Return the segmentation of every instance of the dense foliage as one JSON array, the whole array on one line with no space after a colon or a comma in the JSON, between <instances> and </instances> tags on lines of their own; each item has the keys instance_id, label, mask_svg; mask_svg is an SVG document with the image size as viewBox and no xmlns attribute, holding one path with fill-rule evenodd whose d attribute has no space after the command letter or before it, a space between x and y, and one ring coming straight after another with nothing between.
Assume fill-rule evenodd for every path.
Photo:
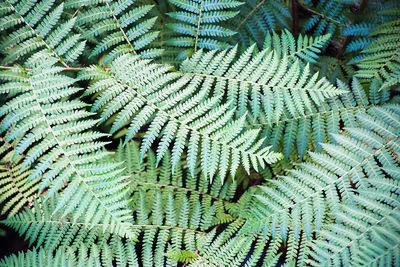
<instances>
[{"instance_id":1,"label":"dense foliage","mask_svg":"<svg viewBox=\"0 0 400 267\"><path fill-rule=\"evenodd\" d=\"M30 249L0 258L0 266L319 266L400 266L400 1L395 0L100 0L0 0L0 188L1 228L18 232L29 244Z\"/></svg>"}]
</instances>

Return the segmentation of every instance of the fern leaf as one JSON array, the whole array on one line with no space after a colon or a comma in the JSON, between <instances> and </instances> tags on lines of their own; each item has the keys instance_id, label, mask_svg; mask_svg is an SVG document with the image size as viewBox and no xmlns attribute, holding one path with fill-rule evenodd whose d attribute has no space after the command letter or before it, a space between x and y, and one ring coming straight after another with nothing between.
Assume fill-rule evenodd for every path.
<instances>
[{"instance_id":1,"label":"fern leaf","mask_svg":"<svg viewBox=\"0 0 400 267\"><path fill-rule=\"evenodd\" d=\"M32 72L24 75L24 78L13 82L15 93L0 109L1 118L0 131L10 130L6 142L17 140L14 157L26 153L22 162L21 171L30 165L35 164L27 180L31 181L40 177L40 185L39 192L48 187L46 198L54 196L60 189L64 188L58 203L56 210L66 206L65 215L75 209L80 216L84 211L87 220L98 221L102 215L105 224L115 228L116 232L124 236L130 236L129 223L129 212L126 208L125 185L121 183L120 170L117 163L103 163L99 162L108 154L100 149L107 143L97 140L105 135L101 133L87 130L97 123L84 108L86 104L78 100L64 100L82 89L73 86L75 79L60 74L61 68L54 66L56 59L52 58L45 58L35 64ZM9 72L24 73L21 69L15 68L9 71L2 71L1 76L6 79ZM0 94L8 93L7 89L1 88ZM65 183L69 184L64 189Z\"/></svg>"},{"instance_id":2,"label":"fern leaf","mask_svg":"<svg viewBox=\"0 0 400 267\"><path fill-rule=\"evenodd\" d=\"M85 42L81 40L80 35L73 33L73 27L76 21L75 17L66 21L60 18L64 11L64 4L57 5L54 0L43 0L33 4L33 2L25 0L17 1L7 1L0 3L0 8L8 11L1 14L0 23L0 30L4 35L12 29L14 30L0 43L0 49L5 56L1 63L6 64L17 62L24 62L24 59L28 58L36 53L45 51L55 58L67 68L70 62L75 62L78 57L82 52L85 46Z\"/></svg>"},{"instance_id":3,"label":"fern leaf","mask_svg":"<svg viewBox=\"0 0 400 267\"><path fill-rule=\"evenodd\" d=\"M173 145L173 170L182 152L183 145L188 147L188 166L193 176L197 159L201 157L204 173L211 177L219 170L220 178L224 177L229 168L233 177L239 164L247 162L250 158L253 169L279 159L281 155L268 151L267 147L261 147L263 140L257 141L258 131L244 131L244 118L234 121L232 117L234 112L228 111L228 105L217 105L219 97L205 98L210 94L212 87L211 79L194 75L175 72L169 72L169 68L142 60L135 56L125 55L113 62L109 72L95 66L86 70L80 75L81 79L91 79L96 80L88 90L87 94L98 93L92 111L102 110L101 117L104 122L114 115L111 134L130 123L127 134L125 143L134 137L137 132L150 121L150 125L144 137L141 149L141 157L146 152L157 138L161 138L157 151L158 162L163 157L169 146Z\"/></svg>"},{"instance_id":4,"label":"fern leaf","mask_svg":"<svg viewBox=\"0 0 400 267\"><path fill-rule=\"evenodd\" d=\"M183 47L182 51L177 55L178 59L184 59L190 56L199 49L205 49L209 50L216 49L222 50L228 48L229 44L224 41L225 38L234 35L235 32L223 26L219 25L221 22L229 20L236 16L239 12L234 10L243 3L232 0L214 1L174 0L167 1L179 9L175 12L170 12L166 14L174 21L165 25L176 33L164 42L171 47Z\"/></svg>"},{"instance_id":5,"label":"fern leaf","mask_svg":"<svg viewBox=\"0 0 400 267\"><path fill-rule=\"evenodd\" d=\"M323 222L329 212L339 220L336 216L341 210L341 203L346 203L350 208L355 201L355 193L368 187L366 184L387 179L392 182L396 176L385 177L382 171L389 169L397 169L399 165L396 155L399 151L399 111L398 106L389 105L385 107L377 107L370 109L368 113L360 112L357 116L358 125L347 129L349 136L336 134L333 136L338 145L326 144L321 145L327 154L309 153L314 161L301 164L299 168L291 171L289 175L277 180L270 181L270 186L261 186L261 193L256 196L256 208L252 205L248 227L261 226L275 234L273 229L279 225L282 237L287 238L287 227L296 229L303 228L309 238L313 230L320 230ZM253 226L254 220L259 222L261 218L261 225L257 223Z\"/></svg>"},{"instance_id":6,"label":"fern leaf","mask_svg":"<svg viewBox=\"0 0 400 267\"><path fill-rule=\"evenodd\" d=\"M83 5L79 2L67 1L66 5L70 8L77 8L81 9L76 16L76 25L88 29L83 32L83 37L95 45L91 51L89 57L94 57L105 53L104 63L109 62L121 55L127 53L131 53L148 58L159 57L163 49L151 48L151 43L158 37L158 32L153 30L157 17L148 17L154 5L138 5L135 0L123 1L115 1L103 0L101 1L88 2Z\"/></svg>"}]
</instances>

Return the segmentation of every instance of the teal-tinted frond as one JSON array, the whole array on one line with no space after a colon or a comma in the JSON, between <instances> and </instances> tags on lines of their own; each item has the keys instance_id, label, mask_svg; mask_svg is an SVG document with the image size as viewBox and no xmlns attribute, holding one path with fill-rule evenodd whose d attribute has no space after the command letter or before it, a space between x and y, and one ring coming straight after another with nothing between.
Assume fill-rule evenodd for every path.
<instances>
[{"instance_id":1,"label":"teal-tinted frond","mask_svg":"<svg viewBox=\"0 0 400 267\"><path fill-rule=\"evenodd\" d=\"M227 48L231 45L225 42L226 38L235 34L235 32L225 26L223 22L230 20L238 14L237 8L243 3L238 1L230 0L169 0L168 2L176 7L178 11L166 13L174 21L165 25L175 32L175 36L168 39L165 43L170 46L183 48L177 56L180 59L184 59L190 56L199 49L204 49L208 50L215 49L221 50Z\"/></svg>"},{"instance_id":2,"label":"teal-tinted frond","mask_svg":"<svg viewBox=\"0 0 400 267\"><path fill-rule=\"evenodd\" d=\"M259 1L255 0L246 0L239 10L240 12L232 21L234 31L238 33L231 37L230 36L231 43L238 43L246 47L249 46L252 42L256 42L261 47L270 30L279 30L282 28L289 28L289 22L291 15L285 1L275 0L263 0Z\"/></svg>"},{"instance_id":3,"label":"teal-tinted frond","mask_svg":"<svg viewBox=\"0 0 400 267\"><path fill-rule=\"evenodd\" d=\"M158 32L153 30L154 25L157 19L156 17L149 17L149 13L154 5L140 5L136 4L136 0L120 1L112 1L106 0L87 2L68 0L65 5L69 8L73 8L77 9L76 18L76 25L83 27L83 38L87 39L94 47L91 50L89 57L105 55L104 62L106 63L123 54L130 53L148 58L152 58L160 56L162 50L157 48L151 48L151 43L158 37Z\"/></svg>"},{"instance_id":4,"label":"teal-tinted frond","mask_svg":"<svg viewBox=\"0 0 400 267\"><path fill-rule=\"evenodd\" d=\"M356 69L351 65L346 65L347 61L342 60L334 57L321 55L318 59L314 66L314 70L319 71L320 77L326 77L330 82L334 83L338 80L345 82L349 81L355 75Z\"/></svg>"},{"instance_id":5,"label":"teal-tinted frond","mask_svg":"<svg viewBox=\"0 0 400 267\"><path fill-rule=\"evenodd\" d=\"M307 20L303 26L304 32L313 32L313 36L320 36L326 34L330 34L335 35L338 31L342 31L346 26L347 21L348 23L348 17L346 13L348 7L340 1L322 0L314 7L310 7L309 9L313 15Z\"/></svg>"},{"instance_id":6,"label":"teal-tinted frond","mask_svg":"<svg viewBox=\"0 0 400 267\"><path fill-rule=\"evenodd\" d=\"M289 231L289 238L285 243L279 235L272 239L270 234L265 236L261 235L241 235L239 229L243 226L243 221L236 221L228 226L225 230L218 233L214 230L199 238L198 242L199 246L196 251L190 251L178 250L170 251L167 256L182 262L186 262L188 266L228 266L232 267L249 266L276 266L279 262L291 265L296 262L298 266L305 266L309 260L308 256L310 252L311 242L307 240L304 232L300 240L294 238L293 231ZM281 247L288 247L287 253L282 255ZM301 241L301 246L298 245Z\"/></svg>"},{"instance_id":7,"label":"teal-tinted frond","mask_svg":"<svg viewBox=\"0 0 400 267\"><path fill-rule=\"evenodd\" d=\"M393 71L395 71L400 66L400 11L396 19L380 24L372 30L369 36L373 41L362 50L362 54L348 63L351 64L355 64L360 69L356 72L356 76L365 79L373 79L374 77L378 77L383 80L388 79Z\"/></svg>"},{"instance_id":8,"label":"teal-tinted frond","mask_svg":"<svg viewBox=\"0 0 400 267\"><path fill-rule=\"evenodd\" d=\"M240 117L245 115L250 106L251 113L255 120L263 112L269 122L278 121L287 109L291 115L302 114L312 109L313 104L320 105L328 98L345 93L346 91L338 89L324 78L318 79L318 73L311 74L308 64L303 70L297 58L291 65L287 56L282 56L276 52L266 49L253 56L255 46L253 45L242 54L239 58L235 59L237 50L233 49L220 52L212 52L206 53L199 51L191 58L182 63L181 71L215 82L216 89L222 93L226 92L230 107L237 107L236 115Z\"/></svg>"},{"instance_id":9,"label":"teal-tinted frond","mask_svg":"<svg viewBox=\"0 0 400 267\"><path fill-rule=\"evenodd\" d=\"M272 31L267 33L264 43L264 49L270 48L272 50L276 51L276 53L282 57L287 56L292 63L297 59L312 63L316 63L320 53L328 44L331 35L329 34L324 35L313 38L306 35L299 35L297 42L293 36L288 30L284 30L280 36L276 32Z\"/></svg>"},{"instance_id":10,"label":"teal-tinted frond","mask_svg":"<svg viewBox=\"0 0 400 267\"><path fill-rule=\"evenodd\" d=\"M123 163L125 180L131 184L130 190L134 195L134 199L138 198L138 194L144 193L146 199L161 200L160 205L164 206L168 202L167 217L167 224L172 222L181 223L186 219L185 225L191 229L204 231L217 224L226 223L236 218L231 216L228 211L234 204L229 201L234 197L236 190L236 182L229 179L225 182L218 177L211 182L197 167L193 177L188 170L181 165L185 162L178 161L174 171L172 171L171 159L171 155L168 150L160 167L156 166L157 158L150 149L145 156L146 162L140 161L140 154L139 145L131 141L125 146L120 145L115 155L117 161L125 161ZM183 207L189 203L187 217L178 219L180 216L178 213L174 214L173 208ZM163 223L162 213L157 213L150 219L157 224ZM134 208L139 209L140 197L138 201L133 200Z\"/></svg>"},{"instance_id":11,"label":"teal-tinted frond","mask_svg":"<svg viewBox=\"0 0 400 267\"><path fill-rule=\"evenodd\" d=\"M293 150L296 150L301 160L308 149L315 148L317 152L322 152L322 143L328 142L332 143L336 143L332 135L340 133L345 127L356 127L356 115L360 112L366 111L377 104L385 101L378 96L378 99L372 99L374 89L371 85L370 98L369 100L366 93L358 80L354 78L351 84L351 88L342 82L338 81L338 88L344 91L348 91L348 93L331 99L319 106L315 106L312 111L308 112L303 115L293 116L286 112L280 121L270 123L269 125L264 116L260 116L259 123L255 123L253 127L262 127L263 131L261 136L266 137L267 143L270 146L276 151L282 151L287 161L293 154Z\"/></svg>"},{"instance_id":12,"label":"teal-tinted frond","mask_svg":"<svg viewBox=\"0 0 400 267\"><path fill-rule=\"evenodd\" d=\"M33 180L28 182L28 178L31 173L31 168L21 170L22 161L22 157L18 157L13 161L11 161L15 147L12 143L5 144L5 140L0 137L0 203L2 203L2 207L0 214L10 216L14 215L25 206L33 206L33 199L36 198L39 187L39 178Z\"/></svg>"},{"instance_id":13,"label":"teal-tinted frond","mask_svg":"<svg viewBox=\"0 0 400 267\"><path fill-rule=\"evenodd\" d=\"M22 0L14 1L6 0L0 2L0 31L1 35L0 50L3 55L2 64L8 64L16 62L23 64L28 57L40 51L45 51L58 59L65 67L74 62L82 52L85 46L85 42L81 40L80 34L74 33L73 28L77 19L74 18L67 20L62 19L64 8L64 3L59 4L52 0L42 0L36 3L36 1Z\"/></svg>"},{"instance_id":14,"label":"teal-tinted frond","mask_svg":"<svg viewBox=\"0 0 400 267\"><path fill-rule=\"evenodd\" d=\"M98 258L98 255L95 250L88 254L87 248L83 247L81 248L82 253L77 256L70 248L62 248L58 249L55 253L48 251L42 248L39 249L35 248L22 253L22 251L17 254L14 254L1 259L0 264L1 267L19 266L52 266L56 267L65 266L101 266Z\"/></svg>"},{"instance_id":15,"label":"teal-tinted frond","mask_svg":"<svg viewBox=\"0 0 400 267\"><path fill-rule=\"evenodd\" d=\"M190 73L170 72L168 66L154 64L131 55L126 55L120 57L112 63L108 71L95 66L88 68L80 74L81 79L90 79L94 81L85 94L96 94L96 98L91 111L101 111L102 122L111 119L112 123L111 133L115 132L129 124L125 139L125 143L134 137L144 125L150 124L145 134L141 147L141 156L151 147L157 137L161 139L157 147L157 164L162 159L170 146L172 146L172 165L174 169L182 154L185 147L188 147L188 166L193 176L197 160L201 158L201 166L205 174L209 177L213 177L218 171L220 178L224 177L229 169L233 177L240 163L249 171L251 167L256 168L280 160L280 154L270 152L268 147L263 146L263 139L258 139L258 130L244 130L245 116L235 121L233 117L234 110L229 110L229 104L219 105L223 89L217 83L215 92L213 82L215 78ZM215 96L210 97L212 90Z\"/></svg>"},{"instance_id":16,"label":"teal-tinted frond","mask_svg":"<svg viewBox=\"0 0 400 267\"><path fill-rule=\"evenodd\" d=\"M22 162L7 162L0 164L0 202L5 204L2 207L1 214L8 214L8 216L14 215L23 207L27 205L32 207L33 201L38 191L39 187L39 180L38 178L28 182L28 178L31 173L30 169L21 171Z\"/></svg>"},{"instance_id":17,"label":"teal-tinted frond","mask_svg":"<svg viewBox=\"0 0 400 267\"><path fill-rule=\"evenodd\" d=\"M318 232L320 238L314 242L313 247L314 252L311 255L314 260L313 265L318 266L348 266L352 265L363 266L398 266L400 263L400 256L399 252L400 244L400 204L399 200L400 172L399 161L397 161L397 165L381 170L390 176L380 173L375 177L371 177L369 181L370 187L359 191L359 195L355 197L355 202L359 205L356 207L343 205L343 211L336 216L340 219L340 224L332 224L328 225L322 230Z\"/></svg>"},{"instance_id":18,"label":"teal-tinted frond","mask_svg":"<svg viewBox=\"0 0 400 267\"><path fill-rule=\"evenodd\" d=\"M130 218L126 200L125 184L121 183L120 170L117 163L101 161L110 153L101 149L108 143L98 140L106 135L89 129L98 122L91 118L91 113L85 110L86 104L79 100L75 100L71 97L82 89L74 86L75 79L60 74L62 68L53 65L58 59L50 58L45 58L34 64L31 73L26 73L22 69L14 68L0 73L0 78L5 82L0 88L0 94L7 99L6 104L0 107L0 132L8 131L6 138L7 143L17 139L14 158L25 153L21 167L21 172L28 167L33 166L28 178L31 181L40 177L40 192L47 188L46 197L51 197L62 189L61 196L57 205L58 210L66 205L65 215L75 209L77 216L85 214L86 219L95 222L102 220L107 225L123 236L131 234L128 225Z\"/></svg>"},{"instance_id":19,"label":"teal-tinted frond","mask_svg":"<svg viewBox=\"0 0 400 267\"><path fill-rule=\"evenodd\" d=\"M356 207L355 196L359 193L360 197L368 197L368 195L362 195L362 190L366 190L374 181L383 183L378 188L385 188L386 178L393 182L398 176L399 161L398 156L400 149L400 109L398 105L387 105L383 107L375 107L366 112L360 112L357 117L358 126L346 128L346 134L334 134L333 136L337 144L322 144L325 154L310 152L312 160L301 164L299 168L289 171L289 175L270 181L267 185L259 187L262 193L256 195L247 223L249 228L258 231L275 233L279 231L281 236L286 240L289 227L293 230L296 239L303 230L309 239L313 230L320 230L325 220L330 216L340 221L338 214L342 211L342 202L349 207Z\"/></svg>"}]
</instances>

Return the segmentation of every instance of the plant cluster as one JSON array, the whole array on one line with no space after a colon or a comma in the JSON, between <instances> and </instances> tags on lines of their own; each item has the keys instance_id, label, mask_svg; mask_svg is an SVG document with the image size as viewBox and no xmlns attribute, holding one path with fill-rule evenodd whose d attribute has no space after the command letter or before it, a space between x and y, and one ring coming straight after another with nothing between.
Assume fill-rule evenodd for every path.
<instances>
[{"instance_id":1,"label":"plant cluster","mask_svg":"<svg viewBox=\"0 0 400 267\"><path fill-rule=\"evenodd\" d=\"M400 2L396 0L55 0L2 0L0 4L0 179L1 226L18 232L29 244L29 250L0 258L0 266L316 266L400 266Z\"/></svg>"}]
</instances>

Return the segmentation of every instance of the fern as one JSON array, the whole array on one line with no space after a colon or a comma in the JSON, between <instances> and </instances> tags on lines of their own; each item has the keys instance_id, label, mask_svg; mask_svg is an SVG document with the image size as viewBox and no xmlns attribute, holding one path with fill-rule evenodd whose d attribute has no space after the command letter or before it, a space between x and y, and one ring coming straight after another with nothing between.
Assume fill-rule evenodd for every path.
<instances>
[{"instance_id":1,"label":"fern","mask_svg":"<svg viewBox=\"0 0 400 267\"><path fill-rule=\"evenodd\" d=\"M280 28L289 28L288 20L290 19L291 15L284 1L277 0L269 1L263 0L259 1L251 0L246 0L240 8L240 14L233 19L232 23L237 34L229 38L244 46L249 46L252 42L256 42L260 47L271 30L280 30Z\"/></svg>"},{"instance_id":2,"label":"fern","mask_svg":"<svg viewBox=\"0 0 400 267\"><path fill-rule=\"evenodd\" d=\"M27 249L14 255L11 246L0 256L0 266L267 266L396 266L400 265L399 242L400 113L399 80L399 0L246 1L224 0L4 0L0 4L0 209L1 238L7 238L10 228L25 239Z\"/></svg>"},{"instance_id":3,"label":"fern","mask_svg":"<svg viewBox=\"0 0 400 267\"><path fill-rule=\"evenodd\" d=\"M7 203L2 207L1 214L12 216L19 212L23 206L27 206L32 207L34 200L39 189L39 179L35 179L29 182L28 183L28 178L31 173L31 168L21 170L22 161L22 157L19 157L12 161L11 160L15 147L11 144L5 145L2 141L2 148L4 148L4 153L0 153L2 160L0 160L0 203Z\"/></svg>"},{"instance_id":4,"label":"fern","mask_svg":"<svg viewBox=\"0 0 400 267\"><path fill-rule=\"evenodd\" d=\"M2 119L0 127L1 132L10 129L6 142L17 140L14 158L26 152L26 155L21 165L21 171L32 164L36 164L28 178L31 181L40 177L40 185L39 192L48 187L46 199L51 197L68 182L68 186L64 190L59 199L57 209L67 205L66 213L76 210L79 215L85 212L86 218L95 222L103 218L105 225L116 228L118 233L122 235L130 235L127 223L129 217L124 207L126 203L125 195L122 190L123 186L120 182L118 164L113 163L97 164L95 163L108 154L100 149L107 143L96 140L106 135L87 129L95 125L96 120L89 118L91 114L84 109L85 103L78 100L67 101L63 99L81 90L73 85L74 79L59 74L62 69L53 66L57 59L49 58L37 62L32 73L26 73L23 69L15 68L1 73L1 79L11 81L3 85L0 90L1 95L8 94L12 96L7 104L0 108L0 115Z\"/></svg>"},{"instance_id":5,"label":"fern","mask_svg":"<svg viewBox=\"0 0 400 267\"><path fill-rule=\"evenodd\" d=\"M67 68L70 63L75 61L82 52L85 46L85 41L82 41L80 34L74 33L73 29L76 19L63 20L62 17L64 10L64 3L58 4L51 0L43 0L37 3L27 0L15 1L7 0L0 3L0 30L4 35L0 44L0 50L5 56L2 61L2 64L8 64L16 62L23 62L34 56L36 52L40 52L45 51L53 56ZM5 37L8 31L10 36ZM14 31L10 32L11 28Z\"/></svg>"},{"instance_id":6,"label":"fern","mask_svg":"<svg viewBox=\"0 0 400 267\"><path fill-rule=\"evenodd\" d=\"M221 25L223 22L231 19L239 13L235 10L243 3L232 0L224 0L220 1L210 0L169 0L168 2L179 9L174 12L168 12L167 15L174 20L166 25L170 29L176 33L176 36L172 36L164 42L168 45L183 48L176 57L181 60L190 56L199 49L217 49L221 50L227 48L231 45L222 40L235 34L235 32Z\"/></svg>"},{"instance_id":7,"label":"fern","mask_svg":"<svg viewBox=\"0 0 400 267\"><path fill-rule=\"evenodd\" d=\"M107 0L97 1L85 1L82 5L82 1L68 0L65 5L70 9L76 9L76 25L82 27L82 34L84 38L93 43L94 47L90 51L89 58L101 55L101 54L108 53L104 59L104 63L109 62L121 55L127 53L131 53L148 58L160 57L162 50L158 48L151 48L151 43L158 37L158 32L153 30L157 17L148 18L148 14L154 6L152 5L137 5L135 0L123 1L111 1Z\"/></svg>"},{"instance_id":8,"label":"fern","mask_svg":"<svg viewBox=\"0 0 400 267\"><path fill-rule=\"evenodd\" d=\"M227 87L227 100L231 102L231 107L237 107L237 116L242 116L246 113L248 104L251 108L251 113L255 119L263 112L269 121L276 121L280 119L286 109L292 114L304 114L305 111L310 109L313 104L319 105L329 97L335 96L346 92L335 87L324 78L318 79L318 74L311 75L308 65L303 70L298 60L295 59L293 64L290 64L287 56L282 57L276 52L270 51L266 49L252 57L255 47L253 46L248 49L235 61L236 49L229 50L217 53L206 53L198 52L192 59L184 61L180 70L186 73L192 73L198 76L215 80L217 89Z\"/></svg>"},{"instance_id":9,"label":"fern","mask_svg":"<svg viewBox=\"0 0 400 267\"><path fill-rule=\"evenodd\" d=\"M260 231L259 227L275 234L278 228L283 239L287 238L288 227L293 229L295 237L299 236L302 228L309 239L313 230L320 230L326 218L330 214L339 219L338 215L341 210L341 203L347 203L350 208L358 188L362 191L372 179L379 181L385 178L383 171L398 168L398 161L397 156L399 145L399 110L397 106L378 107L371 109L369 113L361 112L358 116L358 122L361 127L346 128L349 135L333 135L338 145L328 144L321 145L328 154L321 154L310 152L313 161L302 164L300 168L290 171L289 175L277 180L270 181L270 186L260 186L261 192L256 196L255 205L251 210L248 226L249 231ZM394 175L392 179L396 176L395 172L387 175ZM252 223L257 220L260 223Z\"/></svg>"},{"instance_id":10,"label":"fern","mask_svg":"<svg viewBox=\"0 0 400 267\"><path fill-rule=\"evenodd\" d=\"M400 36L399 27L400 23L400 19L390 21L386 22L375 29L369 34L370 37L375 38L363 51L363 55L349 62L349 64L356 63L359 69L356 74L359 78L370 79L377 76L381 79L388 79L390 75L400 64L400 48L399 44Z\"/></svg>"},{"instance_id":11,"label":"fern","mask_svg":"<svg viewBox=\"0 0 400 267\"><path fill-rule=\"evenodd\" d=\"M244 117L238 120L232 121L233 111L228 111L228 104L217 106L220 97L216 96L206 99L212 88L212 80L194 75L170 72L168 67L153 64L133 56L123 56L114 61L109 72L95 66L84 71L81 75L80 79L96 79L86 94L98 93L92 111L103 110L101 115L103 122L116 114L111 130L112 134L126 124L130 124L128 130L125 143L134 137L137 132L151 119L151 123L144 137L141 149L142 157L157 137L162 137L157 149L157 163L161 160L174 140L171 160L173 169L179 161L187 141L188 153L188 166L193 176L197 159L201 157L201 165L205 174L211 178L219 169L219 174L222 179L229 169L233 177L240 162L249 172L250 164L254 168L276 161L281 155L268 151L267 147L262 147L263 139L257 140L258 131L244 131Z\"/></svg>"},{"instance_id":12,"label":"fern","mask_svg":"<svg viewBox=\"0 0 400 267\"><path fill-rule=\"evenodd\" d=\"M262 136L268 140L267 144L277 151L282 151L286 159L293 155L293 150L296 149L301 160L309 148L316 148L317 153L322 151L322 144L329 141L329 143L336 143L332 134L337 134L341 132L343 128L356 126L356 117L359 112L366 111L377 104L387 100L384 93L379 91L379 87L370 86L370 98L368 99L363 87L355 77L351 83L351 88L338 80L338 88L349 93L338 97L332 98L321 106L317 106L310 112L303 115L293 116L286 112L280 121L268 123L266 118L261 118L259 123L254 124L254 126L263 128Z\"/></svg>"},{"instance_id":13,"label":"fern","mask_svg":"<svg viewBox=\"0 0 400 267\"><path fill-rule=\"evenodd\" d=\"M280 37L272 30L272 35L268 32L265 39L264 44L264 49L271 48L279 55L288 57L290 61L294 62L297 58L306 62L312 63L316 63L319 56L318 55L321 51L327 45L331 35L329 34L320 36L316 38L311 37L299 35L297 42L292 34L287 30L285 30Z\"/></svg>"}]
</instances>

